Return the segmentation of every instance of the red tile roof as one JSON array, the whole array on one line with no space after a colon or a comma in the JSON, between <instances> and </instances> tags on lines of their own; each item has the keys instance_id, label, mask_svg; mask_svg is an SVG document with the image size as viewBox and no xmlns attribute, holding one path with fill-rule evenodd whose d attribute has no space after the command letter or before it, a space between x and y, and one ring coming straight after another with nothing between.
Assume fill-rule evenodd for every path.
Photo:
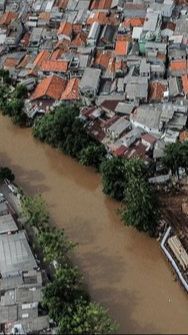
<instances>
[{"instance_id":1,"label":"red tile roof","mask_svg":"<svg viewBox=\"0 0 188 335\"><path fill-rule=\"evenodd\" d=\"M60 26L57 33L59 35L64 35L70 37L72 33L72 24L68 22L62 22L60 25Z\"/></svg>"},{"instance_id":2,"label":"red tile roof","mask_svg":"<svg viewBox=\"0 0 188 335\"><path fill-rule=\"evenodd\" d=\"M18 62L16 58L11 57L7 57L4 63L4 68L8 69L15 68Z\"/></svg>"},{"instance_id":3,"label":"red tile roof","mask_svg":"<svg viewBox=\"0 0 188 335\"><path fill-rule=\"evenodd\" d=\"M35 100L40 99L46 97L50 98L54 100L59 100L61 97L63 91L64 91L66 84L66 80L56 76L50 76L45 78L37 85L37 86L31 97L31 100Z\"/></svg>"},{"instance_id":4,"label":"red tile roof","mask_svg":"<svg viewBox=\"0 0 188 335\"><path fill-rule=\"evenodd\" d=\"M150 82L149 87L149 100L151 101L155 101L160 102L164 97L164 93L167 89L167 84L164 83L159 81L153 81L155 82Z\"/></svg>"},{"instance_id":5,"label":"red tile roof","mask_svg":"<svg viewBox=\"0 0 188 335\"><path fill-rule=\"evenodd\" d=\"M61 100L78 100L80 98L79 93L79 79L77 78L71 78L68 82L66 87L64 91L61 96Z\"/></svg>"},{"instance_id":6,"label":"red tile roof","mask_svg":"<svg viewBox=\"0 0 188 335\"><path fill-rule=\"evenodd\" d=\"M145 19L143 18L128 18L130 19L126 19L123 21L123 25L126 27L130 27L128 26L132 27L136 27L143 26L144 22Z\"/></svg>"},{"instance_id":7,"label":"red tile roof","mask_svg":"<svg viewBox=\"0 0 188 335\"><path fill-rule=\"evenodd\" d=\"M113 153L115 156L124 156L124 155L128 148L126 146L122 145L120 147L116 149Z\"/></svg>"},{"instance_id":8,"label":"red tile roof","mask_svg":"<svg viewBox=\"0 0 188 335\"><path fill-rule=\"evenodd\" d=\"M43 61L40 67L41 70L47 72L55 72L66 73L68 68L68 61L62 60L45 60L47 61Z\"/></svg>"},{"instance_id":9,"label":"red tile roof","mask_svg":"<svg viewBox=\"0 0 188 335\"><path fill-rule=\"evenodd\" d=\"M87 38L87 34L83 32L80 32L80 33L76 35L76 37L72 40L71 45L71 47L77 47L84 46L86 43Z\"/></svg>"},{"instance_id":10,"label":"red tile roof","mask_svg":"<svg viewBox=\"0 0 188 335\"><path fill-rule=\"evenodd\" d=\"M115 55L118 56L126 56L128 52L129 44L129 42L124 40L118 40L116 41L115 50Z\"/></svg>"},{"instance_id":11,"label":"red tile roof","mask_svg":"<svg viewBox=\"0 0 188 335\"><path fill-rule=\"evenodd\" d=\"M188 64L186 60L172 60L170 64L169 68L171 71L186 72L184 71L188 70Z\"/></svg>"},{"instance_id":12,"label":"red tile roof","mask_svg":"<svg viewBox=\"0 0 188 335\"><path fill-rule=\"evenodd\" d=\"M27 47L28 46L30 41L30 37L31 33L30 32L26 32L20 42L24 47Z\"/></svg>"},{"instance_id":13,"label":"red tile roof","mask_svg":"<svg viewBox=\"0 0 188 335\"><path fill-rule=\"evenodd\" d=\"M46 50L43 50L39 52L35 59L33 63L35 68L36 66L40 67L43 62L44 61L48 60L50 56L50 52Z\"/></svg>"},{"instance_id":14,"label":"red tile roof","mask_svg":"<svg viewBox=\"0 0 188 335\"><path fill-rule=\"evenodd\" d=\"M186 74L187 75L183 75L182 78L182 82L184 94L187 95L188 93L188 75Z\"/></svg>"},{"instance_id":15,"label":"red tile roof","mask_svg":"<svg viewBox=\"0 0 188 335\"><path fill-rule=\"evenodd\" d=\"M112 52L111 51L107 51L105 52L101 52L97 53L96 57L95 58L95 63L96 65L100 65L102 68L107 69L109 65L110 60L112 56Z\"/></svg>"},{"instance_id":16,"label":"red tile roof","mask_svg":"<svg viewBox=\"0 0 188 335\"><path fill-rule=\"evenodd\" d=\"M18 14L14 12L10 12L10 11L5 13L1 16L0 17L0 25L8 26L13 20L17 18Z\"/></svg>"},{"instance_id":17,"label":"red tile roof","mask_svg":"<svg viewBox=\"0 0 188 335\"><path fill-rule=\"evenodd\" d=\"M90 10L103 9L103 10L106 9L110 9L112 2L112 0L92 0L90 7Z\"/></svg>"}]
</instances>

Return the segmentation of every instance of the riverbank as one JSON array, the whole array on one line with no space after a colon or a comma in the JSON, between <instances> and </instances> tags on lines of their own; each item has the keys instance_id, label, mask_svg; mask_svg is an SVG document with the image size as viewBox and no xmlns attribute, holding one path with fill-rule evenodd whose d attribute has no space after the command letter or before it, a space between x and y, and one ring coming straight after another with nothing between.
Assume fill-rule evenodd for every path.
<instances>
[{"instance_id":1,"label":"riverbank","mask_svg":"<svg viewBox=\"0 0 188 335\"><path fill-rule=\"evenodd\" d=\"M173 277L156 241L122 225L116 213L119 204L107 198L102 192L99 176L89 168L83 167L68 157L49 147L34 140L29 129L21 129L14 127L7 118L0 116L0 149L2 160L2 165L9 165L17 177L17 181L25 191L31 194L40 192L47 203L50 214L54 222L58 222L59 226L64 228L70 239L79 242L78 252L75 261L84 273L88 287L92 297L110 309L110 313L120 325L119 333L186 333L188 328L187 312L188 304L188 299L178 283L173 281Z\"/></svg>"}]
</instances>

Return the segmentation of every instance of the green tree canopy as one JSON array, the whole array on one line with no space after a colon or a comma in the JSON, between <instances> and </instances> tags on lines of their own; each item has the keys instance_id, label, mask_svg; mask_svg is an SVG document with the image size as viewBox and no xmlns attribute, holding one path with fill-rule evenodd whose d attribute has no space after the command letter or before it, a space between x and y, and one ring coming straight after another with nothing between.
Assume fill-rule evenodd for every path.
<instances>
[{"instance_id":1,"label":"green tree canopy","mask_svg":"<svg viewBox=\"0 0 188 335\"><path fill-rule=\"evenodd\" d=\"M154 235L159 217L158 203L157 199L148 182L144 178L138 177L132 177L129 181L126 190L125 198L126 200L126 205L122 213L122 218L125 224L129 226L132 226L136 228L141 231L148 232L152 235Z\"/></svg>"},{"instance_id":2,"label":"green tree canopy","mask_svg":"<svg viewBox=\"0 0 188 335\"><path fill-rule=\"evenodd\" d=\"M179 142L175 142L177 143L171 143L166 146L164 152L164 156L162 160L163 163L166 168L171 170L171 171L173 175L175 174L179 175L179 167L182 166L182 156L181 143Z\"/></svg>"},{"instance_id":3,"label":"green tree canopy","mask_svg":"<svg viewBox=\"0 0 188 335\"><path fill-rule=\"evenodd\" d=\"M33 197L29 196L23 196L22 199L22 210L27 219L28 223L29 224L34 227L36 227L39 231L43 229L47 226L49 218L45 203L42 198L41 195L37 195Z\"/></svg>"},{"instance_id":4,"label":"green tree canopy","mask_svg":"<svg viewBox=\"0 0 188 335\"><path fill-rule=\"evenodd\" d=\"M80 153L80 162L84 165L88 166L92 166L96 168L98 170L106 155L106 150L104 146L105 145L100 145L92 144L82 149Z\"/></svg>"},{"instance_id":5,"label":"green tree canopy","mask_svg":"<svg viewBox=\"0 0 188 335\"><path fill-rule=\"evenodd\" d=\"M125 163L124 159L118 157L114 157L106 160L102 163L101 168L102 177L103 189L104 193L117 200L121 200L125 197L124 196L126 181L126 176Z\"/></svg>"},{"instance_id":6,"label":"green tree canopy","mask_svg":"<svg viewBox=\"0 0 188 335\"><path fill-rule=\"evenodd\" d=\"M38 239L39 243L41 246L43 253L44 256L46 261L51 262L55 261L59 264L62 264L67 258L67 254L74 246L74 244L65 237L64 231L63 229L59 230L55 227L41 232Z\"/></svg>"},{"instance_id":7,"label":"green tree canopy","mask_svg":"<svg viewBox=\"0 0 188 335\"><path fill-rule=\"evenodd\" d=\"M76 305L72 313L66 315L61 318L59 325L59 329L58 334L86 334L90 335L107 334L114 334L117 329L117 324L113 323L106 310L101 306L95 303L91 303L87 304L83 302L83 303Z\"/></svg>"},{"instance_id":8,"label":"green tree canopy","mask_svg":"<svg viewBox=\"0 0 188 335\"><path fill-rule=\"evenodd\" d=\"M75 306L77 306L82 301L89 302L89 297L83 288L82 283L82 277L77 269L77 268L67 265L58 270L56 274L55 279L44 288L43 293L43 300L42 304L49 312L49 316L58 322L62 319L61 318L67 315L74 310Z\"/></svg>"}]
</instances>

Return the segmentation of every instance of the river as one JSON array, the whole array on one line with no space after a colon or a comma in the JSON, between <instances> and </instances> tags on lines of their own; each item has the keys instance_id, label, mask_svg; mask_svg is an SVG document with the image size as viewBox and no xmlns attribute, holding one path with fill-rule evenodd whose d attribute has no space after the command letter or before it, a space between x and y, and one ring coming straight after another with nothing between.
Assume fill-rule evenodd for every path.
<instances>
[{"instance_id":1,"label":"river","mask_svg":"<svg viewBox=\"0 0 188 335\"><path fill-rule=\"evenodd\" d=\"M170 267L163 256L158 243L145 235L123 226L117 214L119 204L107 198L102 192L101 187L100 176L90 169L83 167L73 160L46 145L40 143L32 138L31 129L20 129L12 125L9 119L0 115L0 164L9 166L15 174L17 183L21 185L26 192L33 194L40 191L47 204L52 219L59 227L63 227L71 240L80 243L76 250L75 261L83 271L88 288L92 298L109 308L109 313L120 325L119 332L124 334L143 333L188 333L188 299L186 293L174 279Z\"/></svg>"}]
</instances>

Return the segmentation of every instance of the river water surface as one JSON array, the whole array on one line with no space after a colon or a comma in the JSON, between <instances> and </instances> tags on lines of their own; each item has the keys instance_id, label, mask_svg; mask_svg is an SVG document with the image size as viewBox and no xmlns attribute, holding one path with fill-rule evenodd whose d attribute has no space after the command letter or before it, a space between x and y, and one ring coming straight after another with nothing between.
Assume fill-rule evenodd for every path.
<instances>
[{"instance_id":1,"label":"river water surface","mask_svg":"<svg viewBox=\"0 0 188 335\"><path fill-rule=\"evenodd\" d=\"M31 194L40 192L47 203L52 220L60 227L64 227L68 237L79 244L76 252L75 261L84 273L87 285L92 298L108 307L110 315L120 323L119 333L144 333L188 333L188 299L186 294L177 282L175 282L169 266L161 252L157 242L144 235L122 225L116 212L119 205L105 196L101 189L100 177L94 172L88 168L83 167L70 158L33 139L29 129L21 129L14 127L7 118L0 116L0 163L9 166L16 175L17 183L21 185L25 191Z\"/></svg>"}]
</instances>

